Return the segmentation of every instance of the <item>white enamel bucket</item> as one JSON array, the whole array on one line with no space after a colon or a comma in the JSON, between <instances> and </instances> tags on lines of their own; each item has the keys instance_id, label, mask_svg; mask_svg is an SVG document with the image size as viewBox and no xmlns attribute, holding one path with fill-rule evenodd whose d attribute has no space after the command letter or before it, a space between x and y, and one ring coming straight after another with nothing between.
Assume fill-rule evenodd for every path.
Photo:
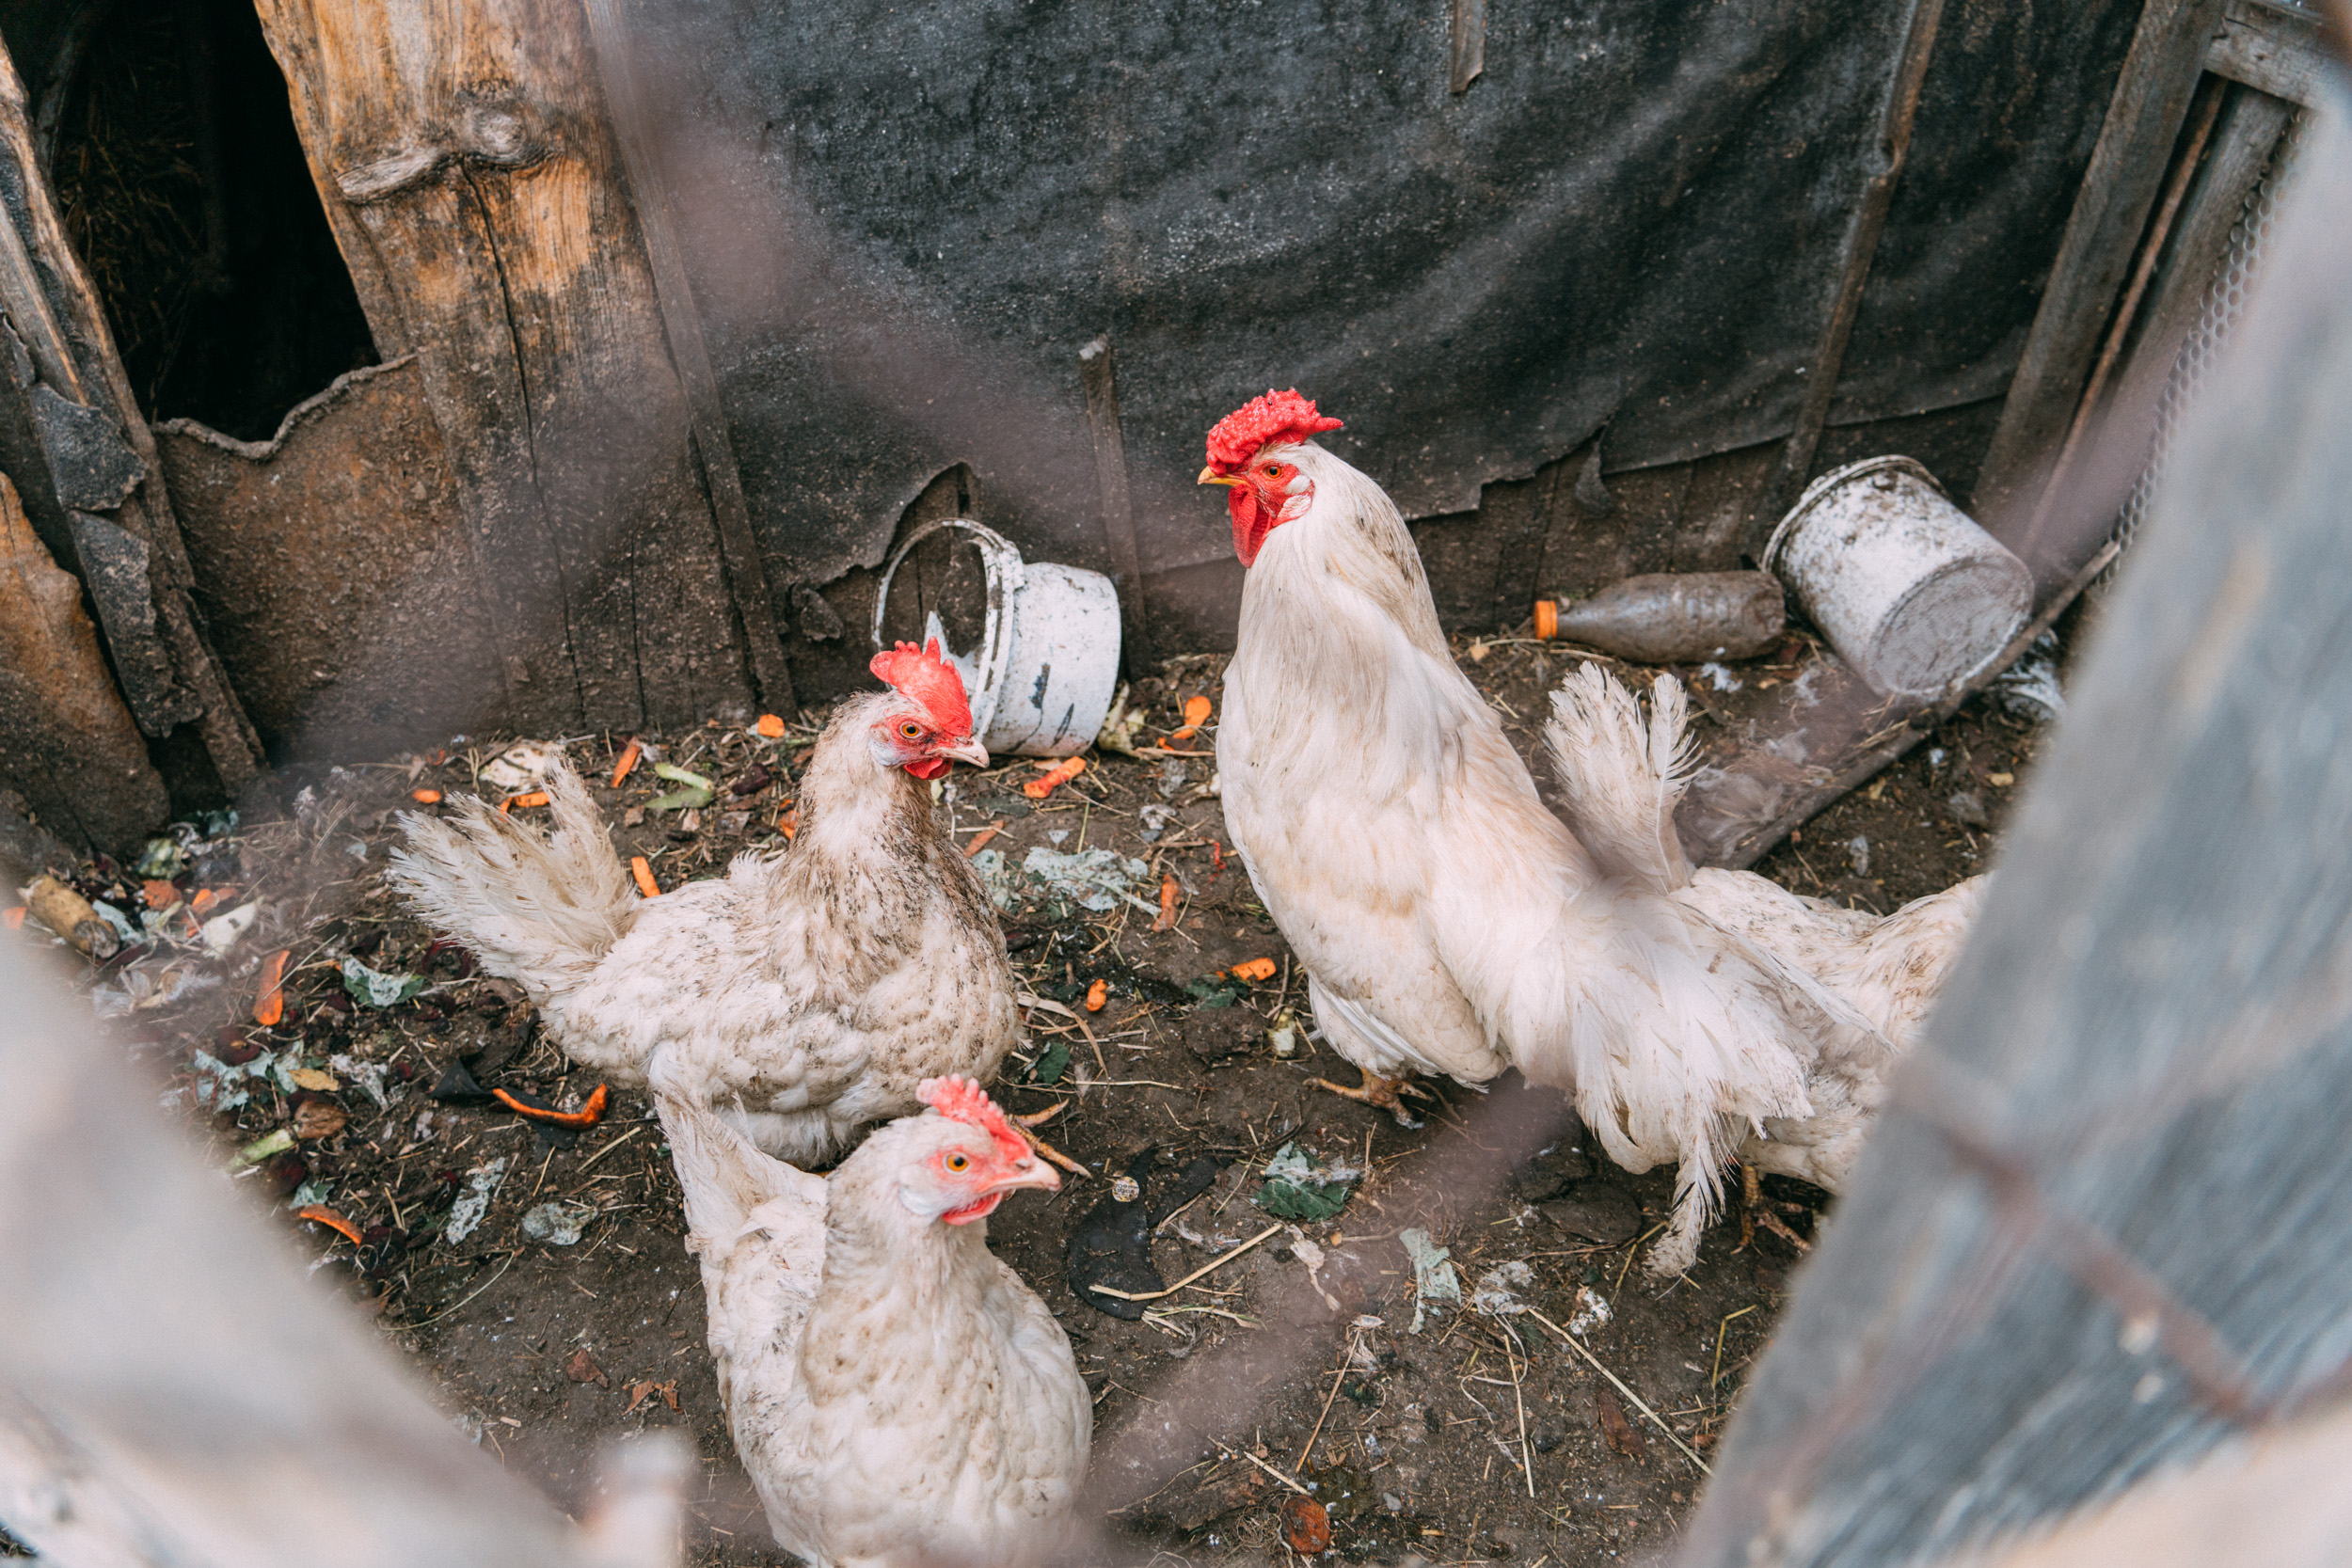
<instances>
[{"instance_id":1,"label":"white enamel bucket","mask_svg":"<svg viewBox=\"0 0 2352 1568\"><path fill-rule=\"evenodd\" d=\"M1934 700L1947 695L1984 668L2024 626L2032 607L2033 580L2023 562L1949 501L1928 469L1911 458L1889 455L1849 464L1816 479L1770 537L1761 563L1783 579L1840 657L1880 693Z\"/></svg>"},{"instance_id":2,"label":"white enamel bucket","mask_svg":"<svg viewBox=\"0 0 2352 1568\"><path fill-rule=\"evenodd\" d=\"M927 617L924 638L937 637L962 675L972 705L976 734L992 755L1067 756L1083 750L1095 740L1114 695L1120 658L1120 616L1114 584L1103 574L1052 562L1025 563L1017 548L994 531L972 520L946 519L918 527L890 558L878 589L871 637L880 651L892 581L900 563L914 547L944 529L965 532L981 554L987 589L981 644L966 654L948 647L935 610Z\"/></svg>"}]
</instances>

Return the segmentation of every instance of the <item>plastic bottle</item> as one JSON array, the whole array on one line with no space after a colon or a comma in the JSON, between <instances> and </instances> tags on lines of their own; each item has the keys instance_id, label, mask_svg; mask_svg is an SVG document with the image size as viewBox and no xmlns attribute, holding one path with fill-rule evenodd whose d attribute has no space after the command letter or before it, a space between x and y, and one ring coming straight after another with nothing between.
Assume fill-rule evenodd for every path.
<instances>
[{"instance_id":1,"label":"plastic bottle","mask_svg":"<svg viewBox=\"0 0 2352 1568\"><path fill-rule=\"evenodd\" d=\"M1753 657L1773 648L1785 631L1786 614L1782 584L1769 572L1749 571L1691 574L1647 574L1626 578L1581 601L1537 600L1534 607L1535 635L1540 639L1563 638L1629 660L1656 664Z\"/></svg>"}]
</instances>

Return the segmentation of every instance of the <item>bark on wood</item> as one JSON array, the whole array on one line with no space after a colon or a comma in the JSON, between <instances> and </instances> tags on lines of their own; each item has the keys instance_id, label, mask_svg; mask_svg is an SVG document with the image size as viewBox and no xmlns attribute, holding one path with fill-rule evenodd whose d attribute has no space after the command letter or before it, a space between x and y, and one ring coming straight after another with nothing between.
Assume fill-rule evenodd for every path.
<instances>
[{"instance_id":1,"label":"bark on wood","mask_svg":"<svg viewBox=\"0 0 2352 1568\"><path fill-rule=\"evenodd\" d=\"M440 430L484 583L485 617L503 672L508 723L539 730L671 723L751 708L743 642L733 622L711 506L698 483L685 393L668 353L653 277L609 133L581 12L564 0L504 0L455 9L411 0L262 0L264 33L287 77L298 132L380 347L416 352L424 397Z\"/></svg>"},{"instance_id":2,"label":"bark on wood","mask_svg":"<svg viewBox=\"0 0 2352 1568\"><path fill-rule=\"evenodd\" d=\"M0 781L19 791L40 824L76 849L120 852L167 817L169 803L162 781L150 764L143 740L114 686L73 577L57 566L30 526L9 480L0 474Z\"/></svg>"},{"instance_id":3,"label":"bark on wood","mask_svg":"<svg viewBox=\"0 0 2352 1568\"><path fill-rule=\"evenodd\" d=\"M153 441L129 388L100 304L64 232L35 157L22 82L0 51L0 159L12 190L0 227L0 304L13 337L4 369L24 398L48 472L42 478L70 516L78 566L96 606L125 700L141 731L161 738L182 724L194 725L220 789L232 798L257 775L259 744L205 640L190 598L192 574L168 498L156 477ZM189 780L185 787L201 794L212 781Z\"/></svg>"},{"instance_id":4,"label":"bark on wood","mask_svg":"<svg viewBox=\"0 0 2352 1568\"><path fill-rule=\"evenodd\" d=\"M502 696L500 659L477 590L479 573L453 478L412 355L389 364L352 372L291 412L270 443L237 442L191 420L166 421L155 430L163 471L183 514L201 603L225 664L272 748L292 758L364 760L495 723Z\"/></svg>"}]
</instances>

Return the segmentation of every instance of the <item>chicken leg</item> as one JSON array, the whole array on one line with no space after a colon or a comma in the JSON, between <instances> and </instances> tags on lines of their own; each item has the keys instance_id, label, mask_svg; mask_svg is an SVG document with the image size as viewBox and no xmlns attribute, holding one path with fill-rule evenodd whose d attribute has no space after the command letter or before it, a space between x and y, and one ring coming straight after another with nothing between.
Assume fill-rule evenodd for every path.
<instances>
[{"instance_id":1,"label":"chicken leg","mask_svg":"<svg viewBox=\"0 0 2352 1568\"><path fill-rule=\"evenodd\" d=\"M1361 1085L1354 1088L1345 1087L1318 1077L1308 1081L1311 1085L1390 1112L1399 1126L1408 1130L1418 1130L1425 1124L1412 1117L1400 1096L1407 1094L1439 1103L1438 1095L1415 1083L1408 1074L1392 1079L1378 1076L1367 1069L1359 1068L1362 1077Z\"/></svg>"},{"instance_id":2,"label":"chicken leg","mask_svg":"<svg viewBox=\"0 0 2352 1568\"><path fill-rule=\"evenodd\" d=\"M1060 1101L1043 1111L1024 1116L1007 1117L1040 1157L1066 1171L1081 1177L1088 1177L1093 1174L1084 1165L1062 1153L1035 1134L1030 1129L1058 1115L1067 1107L1068 1101Z\"/></svg>"}]
</instances>

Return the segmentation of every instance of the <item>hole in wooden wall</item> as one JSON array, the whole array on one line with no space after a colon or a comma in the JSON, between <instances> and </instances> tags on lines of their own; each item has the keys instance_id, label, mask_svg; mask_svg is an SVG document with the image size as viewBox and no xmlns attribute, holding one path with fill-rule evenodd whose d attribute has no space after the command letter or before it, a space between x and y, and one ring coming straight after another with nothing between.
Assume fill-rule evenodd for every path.
<instances>
[{"instance_id":1,"label":"hole in wooden wall","mask_svg":"<svg viewBox=\"0 0 2352 1568\"><path fill-rule=\"evenodd\" d=\"M136 400L150 420L186 416L242 439L266 439L294 404L321 390L338 374L378 359L365 318L321 205L294 127L284 84L251 5L235 0L86 0L101 12L85 18L86 43L54 67L41 91L67 95L35 118L55 127L49 174L68 230L103 302Z\"/></svg>"}]
</instances>

